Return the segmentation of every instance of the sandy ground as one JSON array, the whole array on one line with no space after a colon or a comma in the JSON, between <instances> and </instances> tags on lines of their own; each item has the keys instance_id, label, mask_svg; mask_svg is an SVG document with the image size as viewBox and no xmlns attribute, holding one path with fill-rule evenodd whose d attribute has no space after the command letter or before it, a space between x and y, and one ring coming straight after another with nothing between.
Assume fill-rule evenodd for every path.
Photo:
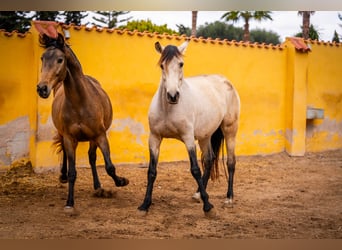
<instances>
[{"instance_id":1,"label":"sandy ground","mask_svg":"<svg viewBox=\"0 0 342 250\"><path fill-rule=\"evenodd\" d=\"M147 215L143 216L137 210L144 197L147 180L147 164L139 165L116 165L118 174L129 178L131 184L122 188L117 188L102 166L98 167L100 179L104 188L112 192L112 197L98 198L94 196L91 171L88 167L78 168L78 177L75 189L75 201L78 215L66 214L63 209L67 194L67 185L58 183L59 172L35 174L29 166L14 167L6 172L0 173L0 239L83 239L88 238L105 239L157 239L161 238L172 239L275 239L342 239L342 149L321 153L309 153L304 157L289 157L284 153L268 156L238 157L235 177L235 203L232 209L223 207L227 183L223 172L219 181L209 182L207 190L210 196L211 203L215 206L217 213L216 218L208 218L204 216L201 203L194 202L191 197L196 188L195 182L191 175L188 162L162 163L158 165L158 175L155 183L153 203Z\"/></svg>"}]
</instances>

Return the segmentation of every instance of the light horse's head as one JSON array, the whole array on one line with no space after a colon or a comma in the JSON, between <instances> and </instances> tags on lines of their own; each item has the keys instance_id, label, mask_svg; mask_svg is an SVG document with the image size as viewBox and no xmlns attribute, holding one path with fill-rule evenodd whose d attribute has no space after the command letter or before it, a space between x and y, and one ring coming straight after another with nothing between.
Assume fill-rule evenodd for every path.
<instances>
[{"instance_id":1,"label":"light horse's head","mask_svg":"<svg viewBox=\"0 0 342 250\"><path fill-rule=\"evenodd\" d=\"M54 89L65 79L67 72L67 63L64 52L65 44L64 38L60 33L56 39L48 37L48 36L44 34L40 36L39 41L42 47L46 49L41 58L42 64L40 80L37 86L37 91L40 97L44 98L48 98L50 94L52 89Z\"/></svg>"},{"instance_id":2,"label":"light horse's head","mask_svg":"<svg viewBox=\"0 0 342 250\"><path fill-rule=\"evenodd\" d=\"M166 98L169 104L177 104L179 99L180 94L179 90L183 82L183 66L184 64L183 59L183 55L189 42L187 41L177 47L178 46L169 45L165 47L161 46L159 42L155 42L155 48L161 55L160 59L158 63L162 70L162 86L165 88Z\"/></svg>"}]
</instances>

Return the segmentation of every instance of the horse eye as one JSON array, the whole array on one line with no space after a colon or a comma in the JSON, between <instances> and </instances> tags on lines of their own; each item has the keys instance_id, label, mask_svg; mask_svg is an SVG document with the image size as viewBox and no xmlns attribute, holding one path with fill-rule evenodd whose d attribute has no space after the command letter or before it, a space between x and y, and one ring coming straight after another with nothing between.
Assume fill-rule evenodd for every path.
<instances>
[{"instance_id":1,"label":"horse eye","mask_svg":"<svg viewBox=\"0 0 342 250\"><path fill-rule=\"evenodd\" d=\"M164 70L164 66L161 64L160 66L162 70Z\"/></svg>"},{"instance_id":2,"label":"horse eye","mask_svg":"<svg viewBox=\"0 0 342 250\"><path fill-rule=\"evenodd\" d=\"M179 64L180 68L182 68L184 64L185 63L181 62Z\"/></svg>"},{"instance_id":3,"label":"horse eye","mask_svg":"<svg viewBox=\"0 0 342 250\"><path fill-rule=\"evenodd\" d=\"M58 64L61 64L63 61L62 57L61 59L60 57L57 61Z\"/></svg>"}]
</instances>

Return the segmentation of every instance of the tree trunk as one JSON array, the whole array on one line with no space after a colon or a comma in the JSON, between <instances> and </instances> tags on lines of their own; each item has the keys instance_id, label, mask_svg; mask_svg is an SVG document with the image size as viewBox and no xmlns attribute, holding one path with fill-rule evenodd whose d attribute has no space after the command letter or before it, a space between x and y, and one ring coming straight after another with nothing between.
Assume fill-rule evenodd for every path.
<instances>
[{"instance_id":1,"label":"tree trunk","mask_svg":"<svg viewBox=\"0 0 342 250\"><path fill-rule=\"evenodd\" d=\"M196 38L196 31L197 21L197 17L198 11L192 11L192 23L191 36L195 36Z\"/></svg>"},{"instance_id":2,"label":"tree trunk","mask_svg":"<svg viewBox=\"0 0 342 250\"><path fill-rule=\"evenodd\" d=\"M302 30L303 38L305 39L309 39L310 20L310 11L303 11L303 25Z\"/></svg>"},{"instance_id":3,"label":"tree trunk","mask_svg":"<svg viewBox=\"0 0 342 250\"><path fill-rule=\"evenodd\" d=\"M249 20L247 19L245 19L244 31L243 40L245 42L249 42L250 40L249 24Z\"/></svg>"}]
</instances>

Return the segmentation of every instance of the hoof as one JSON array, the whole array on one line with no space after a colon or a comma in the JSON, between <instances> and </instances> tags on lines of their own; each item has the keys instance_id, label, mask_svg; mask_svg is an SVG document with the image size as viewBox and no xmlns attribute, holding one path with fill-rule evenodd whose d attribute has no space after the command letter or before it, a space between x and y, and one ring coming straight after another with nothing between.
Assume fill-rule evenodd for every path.
<instances>
[{"instance_id":1,"label":"hoof","mask_svg":"<svg viewBox=\"0 0 342 250\"><path fill-rule=\"evenodd\" d=\"M97 188L94 192L94 196L100 198L111 198L115 195L114 194L111 190L107 190L102 188Z\"/></svg>"},{"instance_id":2,"label":"hoof","mask_svg":"<svg viewBox=\"0 0 342 250\"><path fill-rule=\"evenodd\" d=\"M198 203L202 202L201 201L200 193L198 192L197 192L193 194L192 199L194 201Z\"/></svg>"},{"instance_id":3,"label":"hoof","mask_svg":"<svg viewBox=\"0 0 342 250\"><path fill-rule=\"evenodd\" d=\"M64 209L64 213L71 216L75 216L79 215L79 211L78 211L73 207L69 206L65 206Z\"/></svg>"},{"instance_id":4,"label":"hoof","mask_svg":"<svg viewBox=\"0 0 342 250\"><path fill-rule=\"evenodd\" d=\"M205 212L205 216L208 218L213 219L217 217L217 213L215 208L214 207L212 208L207 212Z\"/></svg>"},{"instance_id":5,"label":"hoof","mask_svg":"<svg viewBox=\"0 0 342 250\"><path fill-rule=\"evenodd\" d=\"M62 176L62 174L59 178L60 183L67 183L68 181L68 180L66 176Z\"/></svg>"},{"instance_id":6,"label":"hoof","mask_svg":"<svg viewBox=\"0 0 342 250\"><path fill-rule=\"evenodd\" d=\"M148 211L146 210L142 210L138 209L137 212L139 216L143 216L141 217L147 216Z\"/></svg>"},{"instance_id":7,"label":"hoof","mask_svg":"<svg viewBox=\"0 0 342 250\"><path fill-rule=\"evenodd\" d=\"M121 187L125 186L129 184L129 180L126 178L122 177L118 177L118 181L116 182L115 183L117 187Z\"/></svg>"},{"instance_id":8,"label":"hoof","mask_svg":"<svg viewBox=\"0 0 342 250\"><path fill-rule=\"evenodd\" d=\"M227 198L224 202L223 207L226 208L233 208L233 199L229 199Z\"/></svg>"}]
</instances>

